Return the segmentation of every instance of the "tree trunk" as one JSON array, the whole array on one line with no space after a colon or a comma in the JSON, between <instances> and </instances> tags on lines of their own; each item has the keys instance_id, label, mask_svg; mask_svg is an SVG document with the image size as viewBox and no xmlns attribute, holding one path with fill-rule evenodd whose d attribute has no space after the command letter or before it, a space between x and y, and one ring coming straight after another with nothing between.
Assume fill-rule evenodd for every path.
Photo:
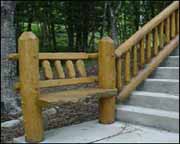
<instances>
[{"instance_id":1,"label":"tree trunk","mask_svg":"<svg viewBox=\"0 0 180 144\"><path fill-rule=\"evenodd\" d=\"M70 25L72 24L68 24L67 28L66 28L68 36L68 50L69 52L73 51L77 51L75 50L74 49L74 30L73 26Z\"/></svg>"},{"instance_id":2,"label":"tree trunk","mask_svg":"<svg viewBox=\"0 0 180 144\"><path fill-rule=\"evenodd\" d=\"M17 73L16 68L16 62L9 61L6 59L8 54L15 52L16 52L16 41L15 34L14 17L15 5L15 1L1 1L1 105L1 112L11 114L17 114L17 112L20 112L20 109L17 103L17 97L14 91L13 92L13 87Z\"/></svg>"},{"instance_id":3,"label":"tree trunk","mask_svg":"<svg viewBox=\"0 0 180 144\"><path fill-rule=\"evenodd\" d=\"M112 38L114 41L115 47L117 47L119 45L118 36L116 25L114 13L110 5L109 10L110 8L111 22L111 28Z\"/></svg>"},{"instance_id":4,"label":"tree trunk","mask_svg":"<svg viewBox=\"0 0 180 144\"><path fill-rule=\"evenodd\" d=\"M53 44L53 48L56 53L58 51L56 45L56 40L55 29L55 25L52 21L51 26L51 31Z\"/></svg>"},{"instance_id":5,"label":"tree trunk","mask_svg":"<svg viewBox=\"0 0 180 144\"><path fill-rule=\"evenodd\" d=\"M27 31L32 31L31 27L32 21L32 17L30 17L28 21L28 26Z\"/></svg>"}]
</instances>

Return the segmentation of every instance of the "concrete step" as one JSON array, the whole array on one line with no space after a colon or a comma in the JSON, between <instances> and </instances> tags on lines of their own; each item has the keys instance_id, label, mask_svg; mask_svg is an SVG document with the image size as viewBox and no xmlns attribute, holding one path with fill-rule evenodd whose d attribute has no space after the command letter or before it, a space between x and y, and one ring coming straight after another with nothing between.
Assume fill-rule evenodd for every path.
<instances>
[{"instance_id":1,"label":"concrete step","mask_svg":"<svg viewBox=\"0 0 180 144\"><path fill-rule=\"evenodd\" d=\"M154 92L163 93L171 94L175 95L179 95L179 80L169 79L146 79L144 82L139 85L136 89L142 91Z\"/></svg>"},{"instance_id":2,"label":"concrete step","mask_svg":"<svg viewBox=\"0 0 180 144\"><path fill-rule=\"evenodd\" d=\"M172 112L162 110L154 109L147 108L134 106L124 105L117 105L116 111L117 109L116 119L122 121L131 123L136 124L138 124L146 126L154 127L166 130L175 132L179 132L179 113L170 111Z\"/></svg>"},{"instance_id":3,"label":"concrete step","mask_svg":"<svg viewBox=\"0 0 180 144\"><path fill-rule=\"evenodd\" d=\"M148 92L144 91L134 91L129 98L129 99L125 104L129 105L138 106L149 108L161 109L162 110L174 111L179 112L179 98L180 97L169 94L161 93Z\"/></svg>"},{"instance_id":4,"label":"concrete step","mask_svg":"<svg viewBox=\"0 0 180 144\"><path fill-rule=\"evenodd\" d=\"M169 55L174 56L179 56L179 47L178 47Z\"/></svg>"},{"instance_id":5,"label":"concrete step","mask_svg":"<svg viewBox=\"0 0 180 144\"><path fill-rule=\"evenodd\" d=\"M179 67L179 56L170 56L160 64L160 67Z\"/></svg>"},{"instance_id":6,"label":"concrete step","mask_svg":"<svg viewBox=\"0 0 180 144\"><path fill-rule=\"evenodd\" d=\"M165 79L179 79L179 67L157 67L156 69L152 74L151 76L150 74L150 78Z\"/></svg>"}]
</instances>

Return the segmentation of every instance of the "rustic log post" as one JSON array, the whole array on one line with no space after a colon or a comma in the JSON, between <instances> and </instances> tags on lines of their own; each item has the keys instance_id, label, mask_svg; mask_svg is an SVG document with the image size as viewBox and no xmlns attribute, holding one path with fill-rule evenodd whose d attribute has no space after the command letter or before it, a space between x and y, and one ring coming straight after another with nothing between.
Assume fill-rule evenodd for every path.
<instances>
[{"instance_id":1,"label":"rustic log post","mask_svg":"<svg viewBox=\"0 0 180 144\"><path fill-rule=\"evenodd\" d=\"M177 33L175 34L179 34L179 8L177 11L176 17L177 15L176 22L176 26L177 32L176 30Z\"/></svg>"},{"instance_id":2,"label":"rustic log post","mask_svg":"<svg viewBox=\"0 0 180 144\"><path fill-rule=\"evenodd\" d=\"M130 69L131 61L130 63L131 58L130 53L131 55L130 51L127 51L125 54L125 84L128 84L130 82L131 78L131 67Z\"/></svg>"},{"instance_id":3,"label":"rustic log post","mask_svg":"<svg viewBox=\"0 0 180 144\"><path fill-rule=\"evenodd\" d=\"M37 102L39 94L39 89L38 91L39 85L38 86L39 80L39 60L38 55L39 45L39 41L37 37L31 32L23 32L18 41L19 59L19 63L20 83L20 92L22 99L22 106L24 122L25 133L25 137L26 141L31 142L40 142L43 138L43 125L42 120L41 109L37 104Z\"/></svg>"},{"instance_id":4,"label":"rustic log post","mask_svg":"<svg viewBox=\"0 0 180 144\"><path fill-rule=\"evenodd\" d=\"M175 37L176 33L176 26L175 21L176 17L175 12L173 12L170 18L171 18L171 26L170 24L171 32L171 39L173 39Z\"/></svg>"},{"instance_id":5,"label":"rustic log post","mask_svg":"<svg viewBox=\"0 0 180 144\"><path fill-rule=\"evenodd\" d=\"M134 77L135 76L136 76L138 72L138 60L137 51L137 47L133 47L133 72L132 72Z\"/></svg>"},{"instance_id":6,"label":"rustic log post","mask_svg":"<svg viewBox=\"0 0 180 144\"><path fill-rule=\"evenodd\" d=\"M98 73L99 81L99 85L100 87L105 89L108 88L115 88L116 86L116 78L115 61L114 44L112 39L108 37L104 37L106 38L102 38L99 43L99 55L98 60L99 68ZM103 98L101 98L99 102L99 122L105 124L109 124L114 122L115 116L115 96L111 96L113 97Z\"/></svg>"},{"instance_id":7,"label":"rustic log post","mask_svg":"<svg viewBox=\"0 0 180 144\"><path fill-rule=\"evenodd\" d=\"M151 48L151 33L149 33L146 38L146 42L147 54L146 63L149 63L151 60L152 53Z\"/></svg>"},{"instance_id":8,"label":"rustic log post","mask_svg":"<svg viewBox=\"0 0 180 144\"><path fill-rule=\"evenodd\" d=\"M117 79L116 86L119 92L122 88L123 86L123 78L121 77L123 77L122 73L123 75L122 69L123 59L122 58L118 58L116 62L116 67L117 75Z\"/></svg>"}]
</instances>

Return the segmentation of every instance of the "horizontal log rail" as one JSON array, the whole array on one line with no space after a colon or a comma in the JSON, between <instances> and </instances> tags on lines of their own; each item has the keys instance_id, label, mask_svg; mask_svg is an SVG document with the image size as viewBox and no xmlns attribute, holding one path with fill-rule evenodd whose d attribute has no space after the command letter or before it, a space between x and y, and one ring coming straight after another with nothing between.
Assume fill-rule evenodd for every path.
<instances>
[{"instance_id":1,"label":"horizontal log rail","mask_svg":"<svg viewBox=\"0 0 180 144\"><path fill-rule=\"evenodd\" d=\"M116 86L119 92L117 99L121 101L125 101L133 90L144 80L148 77L157 66L177 47L179 42L179 2L175 1L169 6L156 16L133 35L126 41L122 44L115 50L115 54L117 59L116 67L117 69L117 81Z\"/></svg>"},{"instance_id":2,"label":"horizontal log rail","mask_svg":"<svg viewBox=\"0 0 180 144\"><path fill-rule=\"evenodd\" d=\"M69 60L84 59L97 59L98 57L98 53L39 53L39 59L42 60L59 60L57 59L62 60ZM9 54L8 57L9 60L18 60L19 58L19 54L17 53L11 53L13 54Z\"/></svg>"},{"instance_id":3,"label":"horizontal log rail","mask_svg":"<svg viewBox=\"0 0 180 144\"><path fill-rule=\"evenodd\" d=\"M43 88L54 87L59 86L72 85L77 84L88 83L97 82L98 80L99 79L95 76L91 76L87 77L75 78L66 79L62 79L46 80L40 80L39 83L39 88ZM14 87L14 89L19 90L21 86L19 82L17 82Z\"/></svg>"}]
</instances>

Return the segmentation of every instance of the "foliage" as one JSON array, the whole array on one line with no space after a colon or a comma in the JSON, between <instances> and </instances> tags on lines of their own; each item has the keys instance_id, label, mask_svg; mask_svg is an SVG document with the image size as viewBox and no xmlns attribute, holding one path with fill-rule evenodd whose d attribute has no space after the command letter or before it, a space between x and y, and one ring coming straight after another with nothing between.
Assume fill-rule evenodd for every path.
<instances>
[{"instance_id":1,"label":"foliage","mask_svg":"<svg viewBox=\"0 0 180 144\"><path fill-rule=\"evenodd\" d=\"M129 37L143 25L168 5L172 1L151 1L147 0L143 1L131 1L127 0L123 1L52 1L18 1L16 7L16 15L17 37L24 31L33 31L39 37L40 41L40 51L49 51L53 52L58 51L78 51L93 52L97 50L97 42L101 37L109 35L115 41L117 45L122 42Z\"/></svg>"}]
</instances>

